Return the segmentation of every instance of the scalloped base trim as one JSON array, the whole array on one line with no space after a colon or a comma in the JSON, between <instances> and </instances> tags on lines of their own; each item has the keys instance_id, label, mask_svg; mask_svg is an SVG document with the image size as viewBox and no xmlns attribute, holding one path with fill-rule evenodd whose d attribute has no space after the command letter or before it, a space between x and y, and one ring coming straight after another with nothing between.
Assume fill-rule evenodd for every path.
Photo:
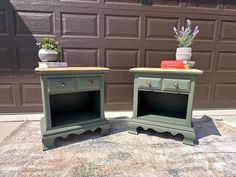
<instances>
[{"instance_id":1,"label":"scalloped base trim","mask_svg":"<svg viewBox=\"0 0 236 177\"><path fill-rule=\"evenodd\" d=\"M101 122L99 123L92 124L85 126L79 126L78 129L69 130L69 129L66 131L63 129L60 130L62 131L55 134L44 136L42 136L42 138L43 150L47 150L52 149L56 147L54 142L56 138L60 137L64 139L68 137L71 134L81 135L82 134L86 132L86 131L90 131L94 132L98 129L101 129L101 133L100 131L101 136L105 136L105 135L109 134L110 126L110 125L107 121L101 120Z\"/></svg>"},{"instance_id":2,"label":"scalloped base trim","mask_svg":"<svg viewBox=\"0 0 236 177\"><path fill-rule=\"evenodd\" d=\"M164 127L162 122L162 126L152 125L149 124L151 123L143 120L138 120L138 123L134 117L128 124L128 131L130 134L134 134L137 135L138 133L138 132L137 128L141 127L142 128L145 130L152 129L160 133L169 132L174 136L178 134L182 134L184 136L183 143L188 145L195 146L194 141L196 137L194 129L190 127L185 127L181 126L181 127L177 129L178 128L170 128L170 124L166 124Z\"/></svg>"}]
</instances>

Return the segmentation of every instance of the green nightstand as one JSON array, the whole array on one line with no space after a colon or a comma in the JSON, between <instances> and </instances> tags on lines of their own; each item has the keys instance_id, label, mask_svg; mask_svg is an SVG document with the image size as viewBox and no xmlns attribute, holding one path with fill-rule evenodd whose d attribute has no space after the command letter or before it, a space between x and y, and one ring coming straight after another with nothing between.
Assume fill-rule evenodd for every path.
<instances>
[{"instance_id":1,"label":"green nightstand","mask_svg":"<svg viewBox=\"0 0 236 177\"><path fill-rule=\"evenodd\" d=\"M43 103L44 116L41 120L41 126L42 142L45 149L55 148L54 142L55 138L59 137L66 138L70 134L81 134L89 130L94 131L98 128L102 129L101 132L102 135L108 134L110 126L104 116L104 73L110 70L109 68L93 67L67 67L63 68L49 68L45 69L36 67L35 72L40 74Z\"/></svg>"},{"instance_id":2,"label":"green nightstand","mask_svg":"<svg viewBox=\"0 0 236 177\"><path fill-rule=\"evenodd\" d=\"M159 132L170 132L173 136L179 133L184 136L183 144L194 145L193 141L195 138L195 133L191 123L192 117L192 108L195 84L196 80L196 76L202 74L203 71L195 69L182 70L180 69L172 69L150 68L134 68L129 70L134 73L135 80L134 81L134 89L133 112L133 117L130 121L128 125L129 133L138 134L137 129L138 127L142 127L144 129L152 129Z\"/></svg>"}]
</instances>

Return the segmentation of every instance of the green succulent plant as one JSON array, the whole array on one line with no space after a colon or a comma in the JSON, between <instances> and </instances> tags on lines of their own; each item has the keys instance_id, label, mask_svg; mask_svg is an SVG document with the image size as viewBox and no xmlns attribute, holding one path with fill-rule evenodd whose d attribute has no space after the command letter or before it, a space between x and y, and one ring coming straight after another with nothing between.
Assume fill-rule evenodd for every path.
<instances>
[{"instance_id":1,"label":"green succulent plant","mask_svg":"<svg viewBox=\"0 0 236 177\"><path fill-rule=\"evenodd\" d=\"M61 53L59 49L58 48L58 42L54 40L56 39L52 38L42 38L44 39L40 42L36 42L36 46L37 46L41 49L55 50L58 54L57 59L57 61L60 61L61 57Z\"/></svg>"}]
</instances>

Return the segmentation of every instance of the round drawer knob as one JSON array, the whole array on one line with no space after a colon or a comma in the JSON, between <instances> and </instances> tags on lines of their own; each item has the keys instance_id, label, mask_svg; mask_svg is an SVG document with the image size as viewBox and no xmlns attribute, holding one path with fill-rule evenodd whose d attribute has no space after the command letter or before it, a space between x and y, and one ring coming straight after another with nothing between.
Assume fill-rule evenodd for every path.
<instances>
[{"instance_id":1,"label":"round drawer knob","mask_svg":"<svg viewBox=\"0 0 236 177\"><path fill-rule=\"evenodd\" d=\"M175 88L178 88L179 86L178 82L175 82L174 84Z\"/></svg>"},{"instance_id":2,"label":"round drawer knob","mask_svg":"<svg viewBox=\"0 0 236 177\"><path fill-rule=\"evenodd\" d=\"M147 81L147 86L151 87L151 82L149 81Z\"/></svg>"},{"instance_id":3,"label":"round drawer knob","mask_svg":"<svg viewBox=\"0 0 236 177\"><path fill-rule=\"evenodd\" d=\"M64 87L65 85L65 83L63 82L61 82L61 86Z\"/></svg>"},{"instance_id":4,"label":"round drawer knob","mask_svg":"<svg viewBox=\"0 0 236 177\"><path fill-rule=\"evenodd\" d=\"M89 83L90 86L94 85L94 81L90 80Z\"/></svg>"}]
</instances>

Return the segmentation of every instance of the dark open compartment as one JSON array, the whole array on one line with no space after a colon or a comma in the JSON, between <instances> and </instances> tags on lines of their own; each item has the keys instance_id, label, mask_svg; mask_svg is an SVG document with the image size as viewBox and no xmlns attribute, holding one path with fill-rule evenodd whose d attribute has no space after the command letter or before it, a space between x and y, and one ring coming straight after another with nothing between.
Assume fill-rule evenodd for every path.
<instances>
[{"instance_id":1,"label":"dark open compartment","mask_svg":"<svg viewBox=\"0 0 236 177\"><path fill-rule=\"evenodd\" d=\"M186 115L188 99L188 95L184 94L164 93L160 92L140 91L138 93L138 117L142 116L151 115L156 115L181 119L186 119Z\"/></svg>"},{"instance_id":2,"label":"dark open compartment","mask_svg":"<svg viewBox=\"0 0 236 177\"><path fill-rule=\"evenodd\" d=\"M51 118L52 122L52 127L56 127L80 122L87 121L95 119L100 118L100 92L98 91L90 91L88 92L84 92L70 93L60 94L50 95Z\"/></svg>"}]
</instances>

